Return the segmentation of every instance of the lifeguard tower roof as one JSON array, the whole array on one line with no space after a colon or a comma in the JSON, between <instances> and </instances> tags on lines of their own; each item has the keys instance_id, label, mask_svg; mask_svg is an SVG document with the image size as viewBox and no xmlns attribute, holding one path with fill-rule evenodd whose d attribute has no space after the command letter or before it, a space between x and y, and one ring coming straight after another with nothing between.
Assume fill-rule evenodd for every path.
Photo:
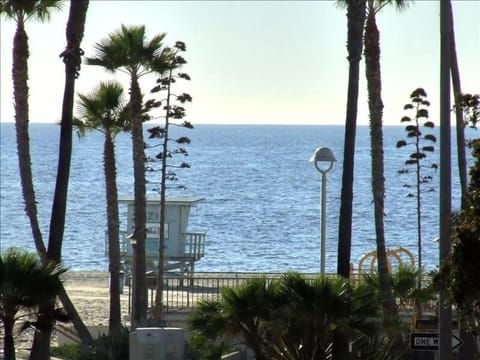
<instances>
[{"instance_id":1,"label":"lifeguard tower roof","mask_svg":"<svg viewBox=\"0 0 480 360\"><path fill-rule=\"evenodd\" d=\"M204 201L206 198L196 197L166 197L165 202L170 205L187 206L191 206ZM125 196L119 196L119 203L134 203L134 195L127 195ZM146 196L146 203L160 203L160 196Z\"/></svg>"}]
</instances>

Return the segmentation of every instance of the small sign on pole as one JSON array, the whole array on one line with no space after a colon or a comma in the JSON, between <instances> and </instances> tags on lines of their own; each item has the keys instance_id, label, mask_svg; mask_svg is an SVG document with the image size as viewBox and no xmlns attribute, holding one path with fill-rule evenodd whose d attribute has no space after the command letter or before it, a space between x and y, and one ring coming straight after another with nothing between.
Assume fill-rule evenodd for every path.
<instances>
[{"instance_id":1,"label":"small sign on pole","mask_svg":"<svg viewBox=\"0 0 480 360\"><path fill-rule=\"evenodd\" d=\"M410 340L410 346L411 350L418 351L439 351L439 333L411 333ZM454 350L461 346L464 343L461 339L454 335L452 335L452 350Z\"/></svg>"}]
</instances>

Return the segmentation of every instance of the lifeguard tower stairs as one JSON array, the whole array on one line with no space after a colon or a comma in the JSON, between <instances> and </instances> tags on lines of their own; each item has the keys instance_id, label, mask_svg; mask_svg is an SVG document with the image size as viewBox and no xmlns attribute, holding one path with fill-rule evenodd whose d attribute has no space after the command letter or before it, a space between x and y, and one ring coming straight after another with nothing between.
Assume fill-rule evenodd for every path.
<instances>
[{"instance_id":1,"label":"lifeguard tower stairs","mask_svg":"<svg viewBox=\"0 0 480 360\"><path fill-rule=\"evenodd\" d=\"M170 197L165 200L165 234L164 271L175 273L183 276L193 274L196 261L204 257L206 232L192 232L188 230L189 217L191 208L205 199L197 197ZM147 272L156 272L158 267L159 249L160 203L160 197L146 197L146 235L145 246L146 252ZM131 274L133 263L133 247L131 239L134 227L134 196L123 196L119 198L119 206L127 206L127 217L126 226L120 232L120 248L122 264L126 274Z\"/></svg>"}]
</instances>

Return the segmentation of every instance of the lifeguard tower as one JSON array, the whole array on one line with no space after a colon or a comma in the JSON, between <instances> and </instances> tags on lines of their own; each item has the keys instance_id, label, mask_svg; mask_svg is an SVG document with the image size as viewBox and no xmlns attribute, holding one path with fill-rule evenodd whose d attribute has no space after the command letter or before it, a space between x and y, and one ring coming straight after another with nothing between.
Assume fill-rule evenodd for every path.
<instances>
[{"instance_id":1,"label":"lifeguard tower","mask_svg":"<svg viewBox=\"0 0 480 360\"><path fill-rule=\"evenodd\" d=\"M205 199L197 197L173 197L165 199L165 258L164 267L165 271L174 271L184 274L190 274L194 272L195 262L201 259L204 255L206 232L188 232L188 225L191 208ZM147 271L157 270L159 252L160 202L160 197L146 197L146 235L145 246L147 266ZM131 269L133 262L133 249L131 240L129 236L133 234L134 224L134 196L124 196L119 198L119 205L127 206L127 216L126 227L120 233L120 244L121 258L127 273L131 273Z\"/></svg>"}]
</instances>

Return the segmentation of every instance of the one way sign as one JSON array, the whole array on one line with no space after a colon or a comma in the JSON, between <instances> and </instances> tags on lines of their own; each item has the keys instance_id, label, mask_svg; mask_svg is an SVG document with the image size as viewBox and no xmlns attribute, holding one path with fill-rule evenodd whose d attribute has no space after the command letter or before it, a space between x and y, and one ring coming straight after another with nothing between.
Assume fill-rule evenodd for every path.
<instances>
[{"instance_id":1,"label":"one way sign","mask_svg":"<svg viewBox=\"0 0 480 360\"><path fill-rule=\"evenodd\" d=\"M439 333L411 333L410 340L410 348L415 351L435 351L439 350ZM463 341L455 335L452 335L452 351L462 345Z\"/></svg>"}]
</instances>

